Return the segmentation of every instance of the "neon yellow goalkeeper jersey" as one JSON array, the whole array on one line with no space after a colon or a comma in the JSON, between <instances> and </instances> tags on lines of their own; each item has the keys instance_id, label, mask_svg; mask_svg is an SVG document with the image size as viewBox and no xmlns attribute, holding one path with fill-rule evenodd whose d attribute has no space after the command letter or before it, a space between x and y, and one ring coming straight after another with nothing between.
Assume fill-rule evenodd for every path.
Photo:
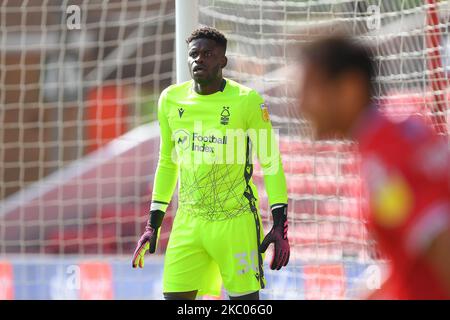
<instances>
[{"instance_id":1,"label":"neon yellow goalkeeper jersey","mask_svg":"<svg viewBox=\"0 0 450 320\"><path fill-rule=\"evenodd\" d=\"M223 90L209 95L200 95L193 90L193 80L181 84L169 86L161 94L158 106L158 118L161 132L159 161L155 175L152 198L152 205L157 204L164 210L171 199L179 177L178 210L209 220L222 220L238 216L243 213L253 213L257 210L258 202L257 190L252 180L253 166L253 154L256 154L263 171L265 185L270 205L287 203L287 186L277 142L271 125L267 108L262 98L257 92L226 78Z\"/></svg>"}]
</instances>

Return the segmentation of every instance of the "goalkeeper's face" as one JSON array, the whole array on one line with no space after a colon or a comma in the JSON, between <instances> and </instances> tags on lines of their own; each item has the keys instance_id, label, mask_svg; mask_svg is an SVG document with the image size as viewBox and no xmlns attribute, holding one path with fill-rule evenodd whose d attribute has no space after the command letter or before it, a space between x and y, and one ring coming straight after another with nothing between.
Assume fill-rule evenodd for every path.
<instances>
[{"instance_id":1,"label":"goalkeeper's face","mask_svg":"<svg viewBox=\"0 0 450 320\"><path fill-rule=\"evenodd\" d=\"M224 48L217 44L214 40L208 39L196 39L189 42L188 53L188 62L192 79L196 82L200 84L206 85L211 83L218 79L222 79L222 70L225 66L227 61Z\"/></svg>"}]
</instances>

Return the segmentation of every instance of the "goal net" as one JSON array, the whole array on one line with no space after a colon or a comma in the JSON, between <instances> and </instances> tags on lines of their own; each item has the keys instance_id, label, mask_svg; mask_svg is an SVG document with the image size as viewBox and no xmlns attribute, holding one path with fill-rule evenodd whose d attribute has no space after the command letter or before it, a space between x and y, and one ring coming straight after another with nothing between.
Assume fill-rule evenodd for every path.
<instances>
[{"instance_id":1,"label":"goal net","mask_svg":"<svg viewBox=\"0 0 450 320\"><path fill-rule=\"evenodd\" d=\"M0 173L0 299L92 299L161 298L162 261L176 207L176 194L164 222L157 256L147 257L145 270L131 270L130 259L146 218L158 153L159 133L156 118L156 102L161 91L175 80L175 0L115 0L105 1L7 0L0 5ZM448 36L450 5L448 1L409 0L328 1L198 0L199 24L213 26L224 32L229 40L226 76L258 90L269 105L272 123L280 130L280 146L288 181L291 260L287 268L275 273L266 268L267 287L261 297L275 299L352 299L377 286L386 264L377 254L364 226L358 164L354 145L347 141L312 142L308 125L297 113L295 97L297 82L295 71L298 46L325 33L342 29L375 47L378 72L377 91L384 110L395 118L415 111L423 114L441 134L447 135L449 109L447 74L450 70L450 40ZM267 230L270 221L261 173L257 167L254 178L261 196L261 212Z\"/></svg>"}]
</instances>

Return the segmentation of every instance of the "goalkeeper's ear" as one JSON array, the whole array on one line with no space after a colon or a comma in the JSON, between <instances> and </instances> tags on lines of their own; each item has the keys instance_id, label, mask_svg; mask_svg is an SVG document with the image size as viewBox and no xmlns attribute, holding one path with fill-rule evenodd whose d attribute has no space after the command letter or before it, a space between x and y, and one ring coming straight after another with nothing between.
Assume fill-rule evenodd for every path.
<instances>
[{"instance_id":1,"label":"goalkeeper's ear","mask_svg":"<svg viewBox=\"0 0 450 320\"><path fill-rule=\"evenodd\" d=\"M228 60L226 56L225 55L222 57L221 66L222 69L226 67L227 65Z\"/></svg>"}]
</instances>

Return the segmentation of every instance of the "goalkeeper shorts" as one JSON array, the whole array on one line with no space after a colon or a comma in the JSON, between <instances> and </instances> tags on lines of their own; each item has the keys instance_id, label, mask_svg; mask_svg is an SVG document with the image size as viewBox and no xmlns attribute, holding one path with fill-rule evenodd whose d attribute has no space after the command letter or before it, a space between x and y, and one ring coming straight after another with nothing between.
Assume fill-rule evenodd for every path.
<instances>
[{"instance_id":1,"label":"goalkeeper shorts","mask_svg":"<svg viewBox=\"0 0 450 320\"><path fill-rule=\"evenodd\" d=\"M249 212L234 218L218 221L208 221L199 217L193 217L189 213L178 211L174 221L165 256L163 279L163 293L198 291L198 295L220 296L222 284L230 296L238 296L254 292L264 288L265 282L262 263L264 257L259 253L258 248L263 236L263 229L259 213L255 214Z\"/></svg>"}]
</instances>

